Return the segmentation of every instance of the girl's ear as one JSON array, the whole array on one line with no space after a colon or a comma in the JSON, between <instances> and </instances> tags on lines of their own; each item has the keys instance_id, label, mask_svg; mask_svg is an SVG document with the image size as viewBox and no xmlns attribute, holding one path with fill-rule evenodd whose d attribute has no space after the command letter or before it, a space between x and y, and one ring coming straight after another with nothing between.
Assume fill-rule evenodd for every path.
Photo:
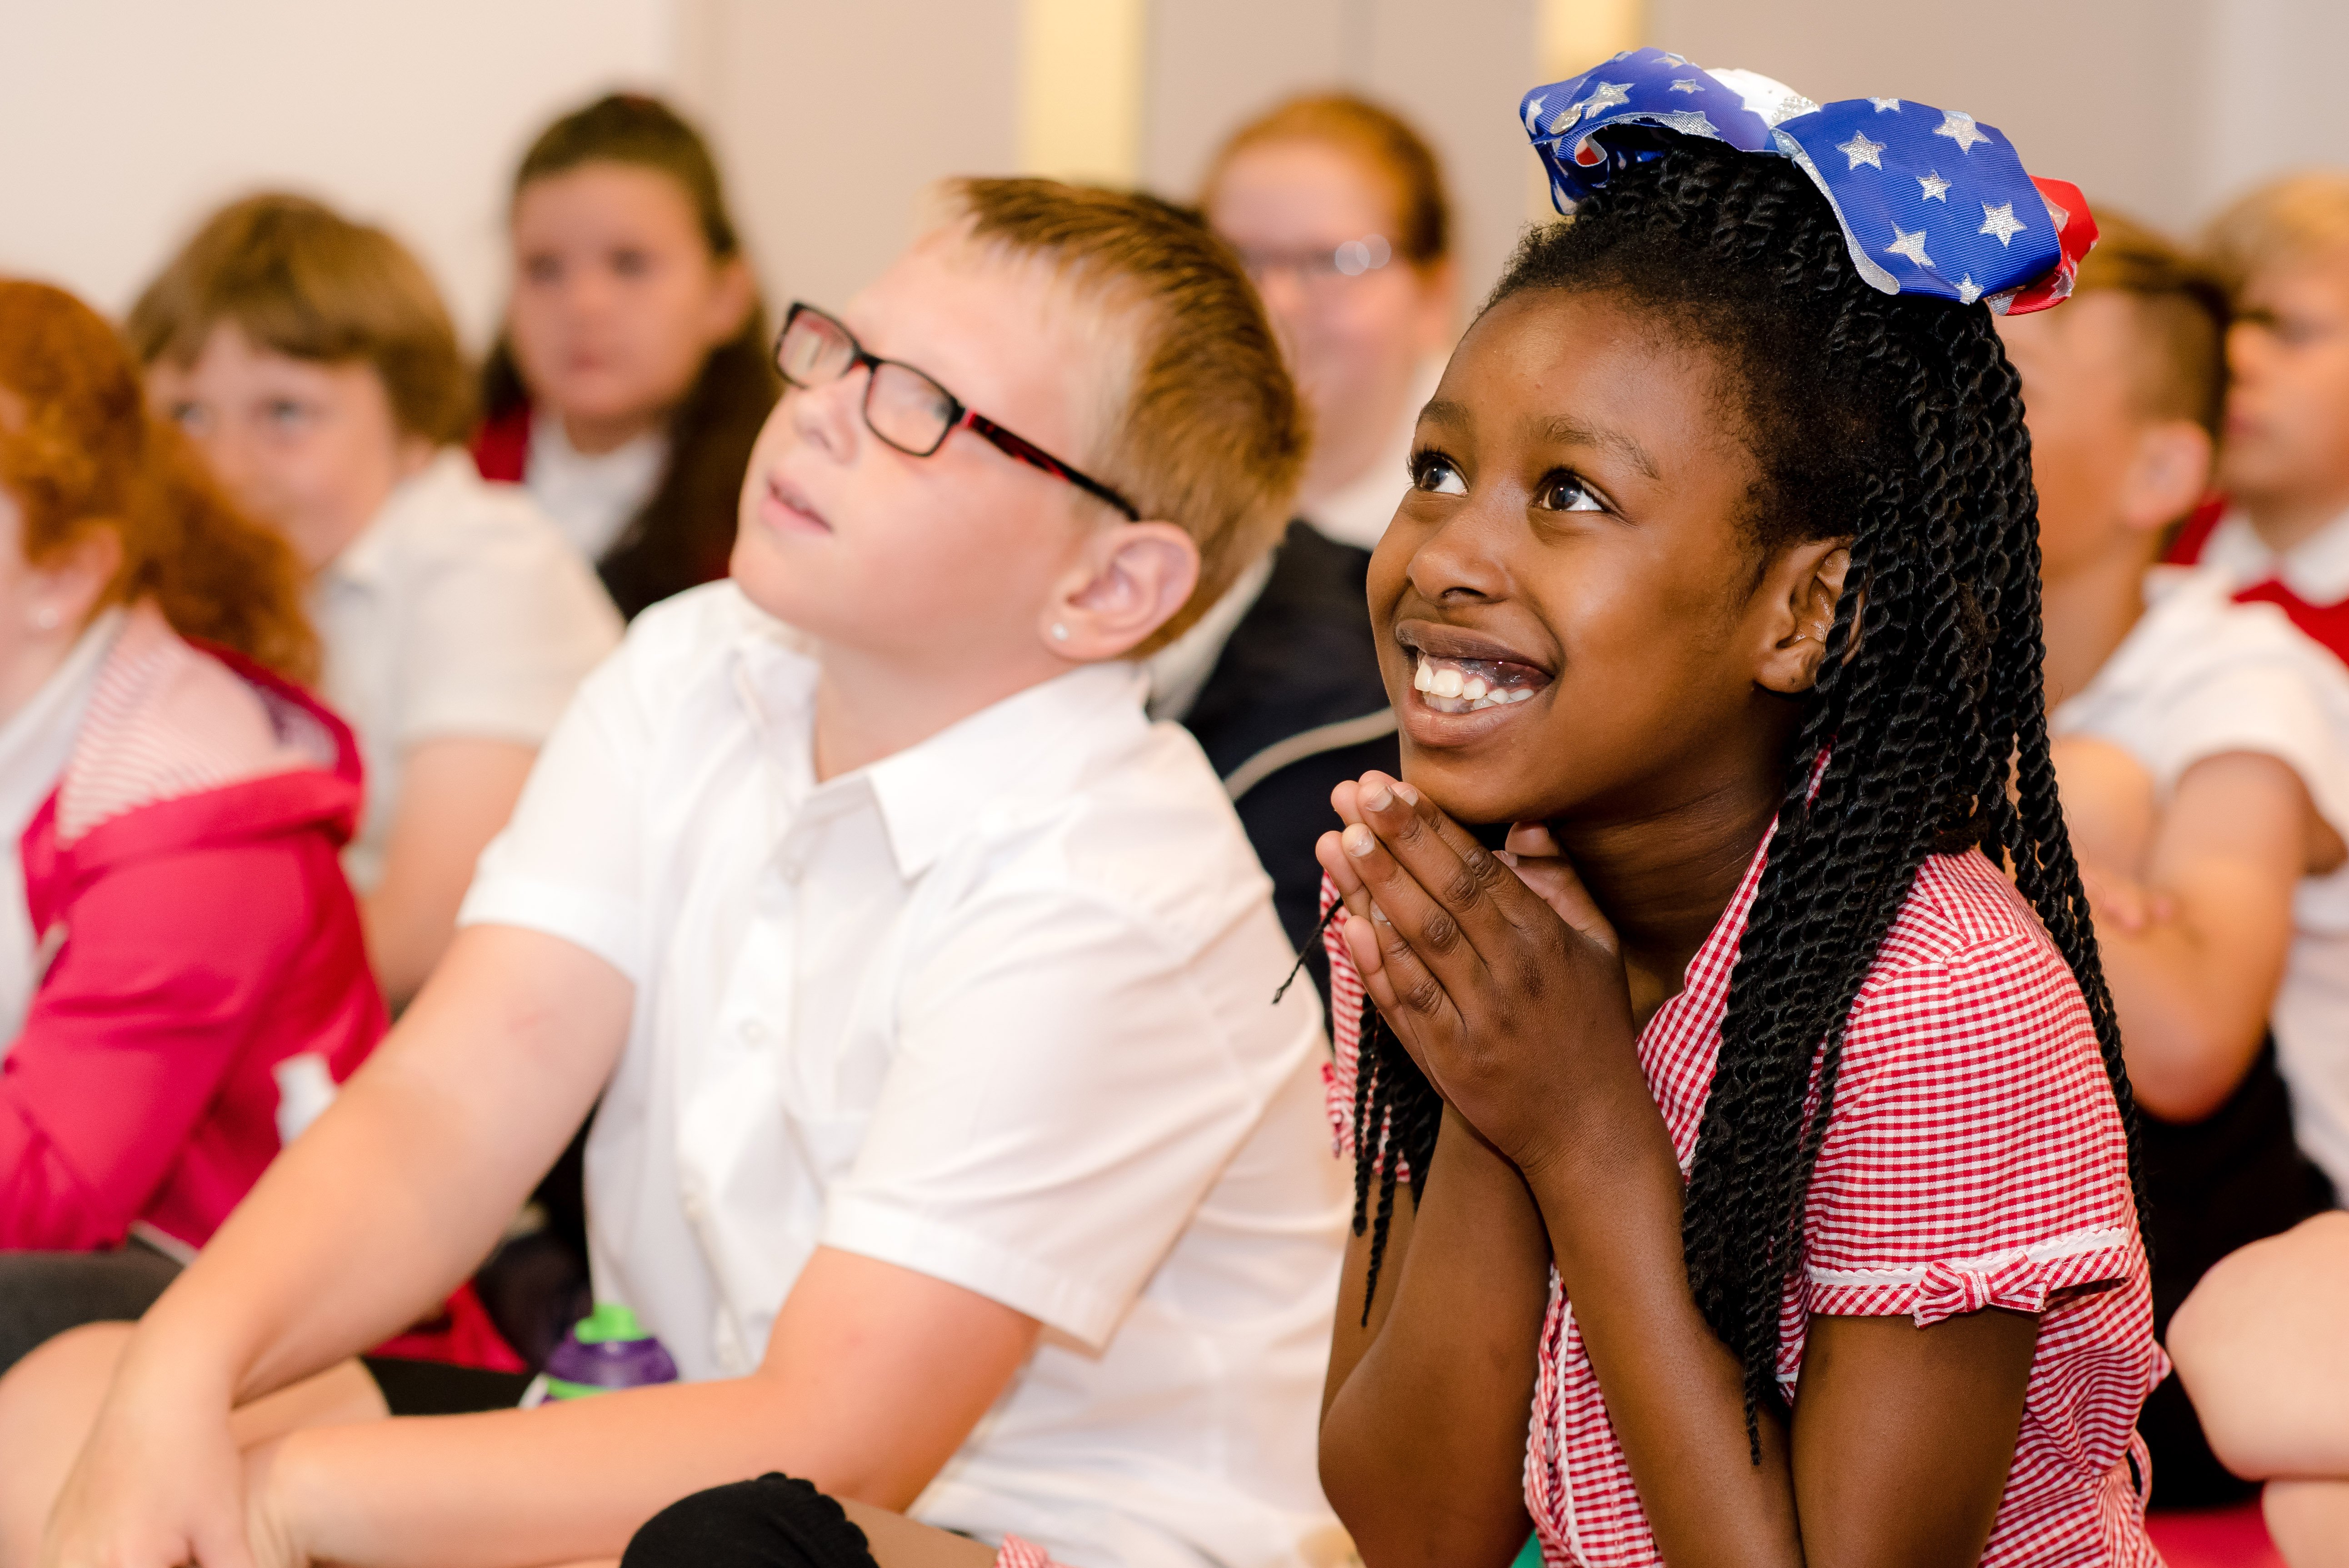
<instances>
[{"instance_id":1,"label":"girl's ear","mask_svg":"<svg viewBox=\"0 0 2349 1568\"><path fill-rule=\"evenodd\" d=\"M1094 662L1125 656L1181 610L1198 583L1201 563L1196 545L1183 529L1167 521L1147 521L1102 529L1088 534L1071 570L1048 599L1038 630L1047 650L1070 663Z\"/></svg>"},{"instance_id":2,"label":"girl's ear","mask_svg":"<svg viewBox=\"0 0 2349 1568\"><path fill-rule=\"evenodd\" d=\"M1849 540L1825 540L1806 542L1787 550L1769 570L1761 592L1764 609L1762 655L1755 677L1758 686L1791 696L1814 687L1849 566Z\"/></svg>"}]
</instances>

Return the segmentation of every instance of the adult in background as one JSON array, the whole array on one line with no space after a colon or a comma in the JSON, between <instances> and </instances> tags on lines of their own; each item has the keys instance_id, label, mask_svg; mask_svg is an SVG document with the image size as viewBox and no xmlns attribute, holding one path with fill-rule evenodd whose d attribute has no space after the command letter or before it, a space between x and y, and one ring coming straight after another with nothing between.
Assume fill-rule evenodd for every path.
<instances>
[{"instance_id":1,"label":"adult in background","mask_svg":"<svg viewBox=\"0 0 2349 1568\"><path fill-rule=\"evenodd\" d=\"M1206 220L1241 254L1284 344L1316 432L1296 521L1273 553L1243 577L1200 624L1154 658L1153 715L1185 722L1222 777L1276 889L1276 905L1288 935L1317 966L1319 877L1311 845L1331 823L1331 788L1366 769L1398 767L1394 723L1380 676L1365 604L1369 553L1410 484L1406 466L1413 424L1452 340L1455 307L1449 202L1437 160L1423 138L1392 111L1347 94L1284 102L1233 134L1211 163L1200 201Z\"/></svg>"},{"instance_id":2,"label":"adult in background","mask_svg":"<svg viewBox=\"0 0 2349 1568\"><path fill-rule=\"evenodd\" d=\"M754 438L779 395L766 320L711 152L698 133L663 102L640 95L610 95L554 121L533 144L516 173L510 218L513 273L504 328L483 371L484 423L472 445L483 478L522 483L599 573L623 615L726 573L742 476Z\"/></svg>"}]
</instances>

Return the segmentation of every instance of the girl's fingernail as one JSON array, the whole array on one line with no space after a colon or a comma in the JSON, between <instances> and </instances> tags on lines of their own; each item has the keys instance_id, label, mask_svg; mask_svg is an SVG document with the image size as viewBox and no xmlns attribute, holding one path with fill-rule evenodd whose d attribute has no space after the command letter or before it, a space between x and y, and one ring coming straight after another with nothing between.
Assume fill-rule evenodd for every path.
<instances>
[{"instance_id":1,"label":"girl's fingernail","mask_svg":"<svg viewBox=\"0 0 2349 1568\"><path fill-rule=\"evenodd\" d=\"M1348 853L1357 858L1368 856L1376 846L1375 835L1366 826L1358 823L1350 825L1341 835L1342 844Z\"/></svg>"},{"instance_id":2,"label":"girl's fingernail","mask_svg":"<svg viewBox=\"0 0 2349 1568\"><path fill-rule=\"evenodd\" d=\"M1379 924L1392 926L1392 923L1384 914L1382 910L1373 903L1371 914L1372 921Z\"/></svg>"},{"instance_id":3,"label":"girl's fingernail","mask_svg":"<svg viewBox=\"0 0 2349 1568\"><path fill-rule=\"evenodd\" d=\"M1362 791L1361 799L1364 806L1372 810L1383 810L1392 803L1393 795L1385 783L1380 782L1369 786Z\"/></svg>"},{"instance_id":4,"label":"girl's fingernail","mask_svg":"<svg viewBox=\"0 0 2349 1568\"><path fill-rule=\"evenodd\" d=\"M1414 806L1419 802L1420 796L1416 789L1406 783L1399 781L1395 786L1395 792L1402 798L1406 802Z\"/></svg>"}]
</instances>

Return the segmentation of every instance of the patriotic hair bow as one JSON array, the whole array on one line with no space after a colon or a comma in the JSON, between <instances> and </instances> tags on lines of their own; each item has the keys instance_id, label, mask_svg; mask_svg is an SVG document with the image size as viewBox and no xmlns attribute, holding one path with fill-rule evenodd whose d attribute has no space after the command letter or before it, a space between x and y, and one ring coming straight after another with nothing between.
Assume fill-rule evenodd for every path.
<instances>
[{"instance_id":1,"label":"patriotic hair bow","mask_svg":"<svg viewBox=\"0 0 2349 1568\"><path fill-rule=\"evenodd\" d=\"M1522 100L1521 119L1547 167L1557 208L1567 213L1619 169L1661 154L1667 131L1717 139L1744 151L1787 157L1800 166L1828 199L1860 276L1881 292L1932 294L2009 315L2044 309L2064 299L2097 232L2084 197L2069 183L2028 177L2008 139L1970 116L1895 98L1866 98L1817 105L1768 77L1740 70L1706 71L1675 54L1640 47L1571 79L1534 89Z\"/></svg>"}]
</instances>

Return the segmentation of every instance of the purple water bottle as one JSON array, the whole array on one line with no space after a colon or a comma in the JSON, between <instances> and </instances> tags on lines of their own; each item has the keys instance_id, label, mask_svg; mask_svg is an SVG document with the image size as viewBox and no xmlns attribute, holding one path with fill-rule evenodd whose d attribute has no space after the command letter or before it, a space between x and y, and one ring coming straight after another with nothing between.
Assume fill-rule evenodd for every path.
<instances>
[{"instance_id":1,"label":"purple water bottle","mask_svg":"<svg viewBox=\"0 0 2349 1568\"><path fill-rule=\"evenodd\" d=\"M679 1375L673 1360L657 1338L647 1334L631 1309L617 1303L598 1303L588 1316L580 1320L550 1356L543 1370L523 1398L523 1407L589 1397L611 1391L677 1381Z\"/></svg>"}]
</instances>

